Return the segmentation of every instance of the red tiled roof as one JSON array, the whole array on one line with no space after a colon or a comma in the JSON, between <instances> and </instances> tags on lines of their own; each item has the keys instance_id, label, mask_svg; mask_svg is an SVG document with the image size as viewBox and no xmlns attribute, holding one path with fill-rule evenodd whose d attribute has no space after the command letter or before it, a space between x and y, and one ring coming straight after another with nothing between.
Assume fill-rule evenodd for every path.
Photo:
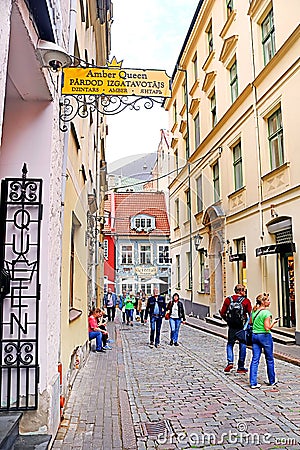
<instances>
[{"instance_id":1,"label":"red tiled roof","mask_svg":"<svg viewBox=\"0 0 300 450\"><path fill-rule=\"evenodd\" d=\"M150 192L130 192L128 193L117 193L109 194L109 198L105 203L105 211L111 211L111 222L113 219L113 215L115 215L115 225L114 229L110 230L110 226L105 226L104 231L112 231L119 235L140 235L138 236L149 234L144 232L138 232L130 229L130 221L131 217L141 214L146 214L155 217L155 221L156 229L149 233L151 235L170 235L170 230L166 207L165 197L164 193ZM113 203L115 204L115 210L114 212Z\"/></svg>"}]
</instances>

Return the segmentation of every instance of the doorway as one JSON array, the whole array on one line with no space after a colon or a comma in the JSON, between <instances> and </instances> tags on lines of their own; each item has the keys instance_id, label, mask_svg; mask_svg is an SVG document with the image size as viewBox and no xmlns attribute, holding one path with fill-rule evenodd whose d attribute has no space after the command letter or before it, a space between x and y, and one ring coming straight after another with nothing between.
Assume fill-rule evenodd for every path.
<instances>
[{"instance_id":1,"label":"doorway","mask_svg":"<svg viewBox=\"0 0 300 450\"><path fill-rule=\"evenodd\" d=\"M283 320L283 326L289 328L296 326L295 297L294 280L294 258L293 253L285 253L280 255L281 269L281 275L280 279L281 283L281 306L280 310Z\"/></svg>"}]
</instances>

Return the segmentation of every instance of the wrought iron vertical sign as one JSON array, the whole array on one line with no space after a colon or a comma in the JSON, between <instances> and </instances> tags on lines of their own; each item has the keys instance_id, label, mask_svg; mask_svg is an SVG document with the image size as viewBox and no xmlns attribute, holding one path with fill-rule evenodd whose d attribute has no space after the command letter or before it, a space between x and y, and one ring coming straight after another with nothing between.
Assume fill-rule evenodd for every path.
<instances>
[{"instance_id":1,"label":"wrought iron vertical sign","mask_svg":"<svg viewBox=\"0 0 300 450\"><path fill-rule=\"evenodd\" d=\"M28 410L37 409L38 399L39 368L38 361L38 328L40 289L39 278L40 246L40 230L42 215L42 179L27 179L27 169L25 163L22 170L22 178L6 179L2 181L1 188L0 223L0 268L6 269L10 276L10 291L1 302L0 309L0 331L1 335L0 360L0 410Z\"/></svg>"}]
</instances>

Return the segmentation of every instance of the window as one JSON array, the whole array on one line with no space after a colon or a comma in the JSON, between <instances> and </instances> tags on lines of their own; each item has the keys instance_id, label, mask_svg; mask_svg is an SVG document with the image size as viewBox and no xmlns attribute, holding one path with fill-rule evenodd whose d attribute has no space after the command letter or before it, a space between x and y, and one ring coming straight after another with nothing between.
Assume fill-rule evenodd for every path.
<instances>
[{"instance_id":1,"label":"window","mask_svg":"<svg viewBox=\"0 0 300 450\"><path fill-rule=\"evenodd\" d=\"M227 19L231 14L231 13L233 10L233 0L226 0L226 5L227 15Z\"/></svg>"},{"instance_id":2,"label":"window","mask_svg":"<svg viewBox=\"0 0 300 450\"><path fill-rule=\"evenodd\" d=\"M185 148L186 160L188 160L190 156L189 141L189 140L187 136L184 137L185 144Z\"/></svg>"},{"instance_id":3,"label":"window","mask_svg":"<svg viewBox=\"0 0 300 450\"><path fill-rule=\"evenodd\" d=\"M196 179L197 197L197 212L199 212L203 211L203 197L202 180L202 175L201 175Z\"/></svg>"},{"instance_id":4,"label":"window","mask_svg":"<svg viewBox=\"0 0 300 450\"><path fill-rule=\"evenodd\" d=\"M188 252L186 254L187 259L188 277L188 282L187 287L188 289L192 289L192 261L191 254L192 253Z\"/></svg>"},{"instance_id":5,"label":"window","mask_svg":"<svg viewBox=\"0 0 300 450\"><path fill-rule=\"evenodd\" d=\"M245 285L247 284L246 267L246 259L244 260L238 260L237 263L237 275L238 277L237 281L239 284L243 284ZM246 243L245 238L240 238L242 239L237 239L235 240L236 252L238 254L245 254L246 256Z\"/></svg>"},{"instance_id":6,"label":"window","mask_svg":"<svg viewBox=\"0 0 300 450\"><path fill-rule=\"evenodd\" d=\"M212 24L211 21L207 30L207 35L208 49L209 55L213 50L213 37L212 28Z\"/></svg>"},{"instance_id":7,"label":"window","mask_svg":"<svg viewBox=\"0 0 300 450\"><path fill-rule=\"evenodd\" d=\"M212 123L212 127L214 127L215 126L217 122L216 105L216 100L215 91L213 91L213 93L210 99L211 107Z\"/></svg>"},{"instance_id":8,"label":"window","mask_svg":"<svg viewBox=\"0 0 300 450\"><path fill-rule=\"evenodd\" d=\"M198 68L197 53L196 53L192 61L193 61L193 68L194 76L194 80L195 82L198 78Z\"/></svg>"},{"instance_id":9,"label":"window","mask_svg":"<svg viewBox=\"0 0 300 450\"><path fill-rule=\"evenodd\" d=\"M170 263L169 248L169 246L167 245L161 245L159 246L158 247L158 263L161 264L166 264Z\"/></svg>"},{"instance_id":10,"label":"window","mask_svg":"<svg viewBox=\"0 0 300 450\"><path fill-rule=\"evenodd\" d=\"M181 289L181 276L180 259L180 255L176 255L176 282L177 288Z\"/></svg>"},{"instance_id":11,"label":"window","mask_svg":"<svg viewBox=\"0 0 300 450\"><path fill-rule=\"evenodd\" d=\"M264 61L265 65L271 60L275 53L275 30L274 25L273 10L271 10L265 19L262 23L261 27L262 29L262 43L263 47Z\"/></svg>"},{"instance_id":12,"label":"window","mask_svg":"<svg viewBox=\"0 0 300 450\"><path fill-rule=\"evenodd\" d=\"M178 197L175 201L175 228L179 227L180 224L179 219L180 210L179 209L179 200Z\"/></svg>"},{"instance_id":13,"label":"window","mask_svg":"<svg viewBox=\"0 0 300 450\"><path fill-rule=\"evenodd\" d=\"M106 238L103 242L103 253L104 259L108 260L108 241Z\"/></svg>"},{"instance_id":14,"label":"window","mask_svg":"<svg viewBox=\"0 0 300 450\"><path fill-rule=\"evenodd\" d=\"M142 282L140 289L144 292L146 293L144 294L151 295L152 293L152 285L147 283L148 284L143 284Z\"/></svg>"},{"instance_id":15,"label":"window","mask_svg":"<svg viewBox=\"0 0 300 450\"><path fill-rule=\"evenodd\" d=\"M187 93L187 89L186 82L184 82L182 86L182 94L183 98L182 96L183 105L186 105Z\"/></svg>"},{"instance_id":16,"label":"window","mask_svg":"<svg viewBox=\"0 0 300 450\"><path fill-rule=\"evenodd\" d=\"M133 229L139 232L140 231L144 231L148 232L154 230L155 228L155 218L150 216L144 215L138 215L131 218L131 229Z\"/></svg>"},{"instance_id":17,"label":"window","mask_svg":"<svg viewBox=\"0 0 300 450\"><path fill-rule=\"evenodd\" d=\"M151 264L151 245L140 245L140 264Z\"/></svg>"},{"instance_id":18,"label":"window","mask_svg":"<svg viewBox=\"0 0 300 450\"><path fill-rule=\"evenodd\" d=\"M212 167L213 174L213 178L214 196L214 202L216 202L220 200L220 188L219 169L219 162L217 161Z\"/></svg>"},{"instance_id":19,"label":"window","mask_svg":"<svg viewBox=\"0 0 300 450\"><path fill-rule=\"evenodd\" d=\"M235 101L238 96L238 83L237 68L237 64L236 59L229 70L230 70L230 81L231 97L232 103Z\"/></svg>"},{"instance_id":20,"label":"window","mask_svg":"<svg viewBox=\"0 0 300 450\"><path fill-rule=\"evenodd\" d=\"M179 169L179 159L178 154L178 150L177 148L174 152L175 160L176 172L178 175Z\"/></svg>"},{"instance_id":21,"label":"window","mask_svg":"<svg viewBox=\"0 0 300 450\"><path fill-rule=\"evenodd\" d=\"M191 208L191 202L190 189L189 189L185 192L186 200L186 216L187 214L186 220L190 220Z\"/></svg>"},{"instance_id":22,"label":"window","mask_svg":"<svg viewBox=\"0 0 300 450\"><path fill-rule=\"evenodd\" d=\"M197 113L194 119L194 124L195 142L195 148L196 150L200 143L200 120L199 113Z\"/></svg>"},{"instance_id":23,"label":"window","mask_svg":"<svg viewBox=\"0 0 300 450\"><path fill-rule=\"evenodd\" d=\"M70 272L69 291L69 308L72 308L74 305L74 280L75 262L75 257L74 246L75 248L74 241L74 236L75 228L76 227L72 226L71 237L71 241L70 260Z\"/></svg>"},{"instance_id":24,"label":"window","mask_svg":"<svg viewBox=\"0 0 300 450\"><path fill-rule=\"evenodd\" d=\"M242 164L242 160L241 143L240 142L235 146L233 148L233 164L234 178L234 182L235 190L236 190L240 189L243 185L243 177Z\"/></svg>"},{"instance_id":25,"label":"window","mask_svg":"<svg viewBox=\"0 0 300 450\"><path fill-rule=\"evenodd\" d=\"M174 123L177 123L177 106L176 101L174 101L173 108L173 119Z\"/></svg>"},{"instance_id":26,"label":"window","mask_svg":"<svg viewBox=\"0 0 300 450\"><path fill-rule=\"evenodd\" d=\"M199 254L199 261L200 267L199 265L200 273L200 292L204 292L205 290L205 255L203 251L200 251Z\"/></svg>"},{"instance_id":27,"label":"window","mask_svg":"<svg viewBox=\"0 0 300 450\"><path fill-rule=\"evenodd\" d=\"M133 264L133 254L132 245L122 245L121 248L121 264Z\"/></svg>"},{"instance_id":28,"label":"window","mask_svg":"<svg viewBox=\"0 0 300 450\"><path fill-rule=\"evenodd\" d=\"M271 170L275 169L284 163L283 144L283 135L282 120L281 107L276 112L271 115L268 120L268 135L270 152L270 156Z\"/></svg>"}]
</instances>

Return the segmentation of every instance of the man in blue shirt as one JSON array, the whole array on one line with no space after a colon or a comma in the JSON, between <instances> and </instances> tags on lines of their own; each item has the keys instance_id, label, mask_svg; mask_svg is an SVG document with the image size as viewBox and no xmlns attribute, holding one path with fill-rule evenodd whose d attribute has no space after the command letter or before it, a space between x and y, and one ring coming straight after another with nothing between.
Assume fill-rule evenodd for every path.
<instances>
[{"instance_id":1,"label":"man in blue shirt","mask_svg":"<svg viewBox=\"0 0 300 450\"><path fill-rule=\"evenodd\" d=\"M166 310L166 305L165 298L158 294L158 288L154 288L153 295L148 298L147 304L145 312L145 322L147 322L148 314L150 317L150 348L153 348L154 343L157 349L160 344L160 333L162 324L162 320L165 316Z\"/></svg>"},{"instance_id":2,"label":"man in blue shirt","mask_svg":"<svg viewBox=\"0 0 300 450\"><path fill-rule=\"evenodd\" d=\"M107 310L108 320L109 321L114 321L116 308L117 303L118 299L116 294L114 292L113 293L111 288L108 288L108 292L104 295L104 304Z\"/></svg>"}]
</instances>

